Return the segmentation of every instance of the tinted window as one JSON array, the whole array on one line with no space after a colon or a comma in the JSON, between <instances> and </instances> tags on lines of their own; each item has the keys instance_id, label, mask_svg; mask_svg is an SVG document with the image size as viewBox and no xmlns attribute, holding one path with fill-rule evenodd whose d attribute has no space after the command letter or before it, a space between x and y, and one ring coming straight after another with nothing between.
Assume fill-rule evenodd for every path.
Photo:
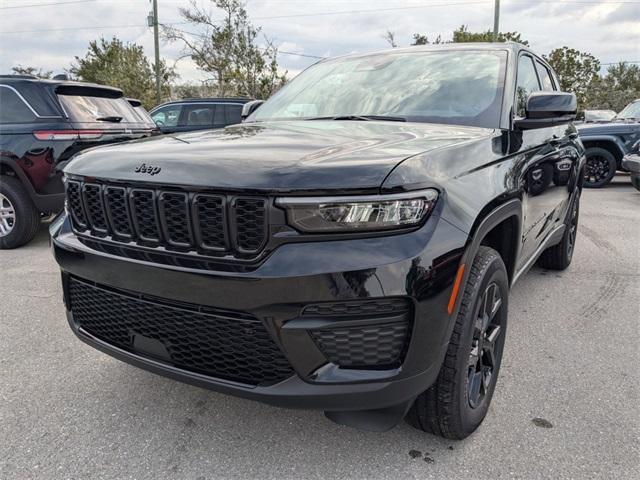
<instances>
[{"instance_id":1,"label":"tinted window","mask_svg":"<svg viewBox=\"0 0 640 480\"><path fill-rule=\"evenodd\" d=\"M226 125L225 120L225 106L220 104L219 103L216 107L214 121L214 126L217 127L223 127Z\"/></svg>"},{"instance_id":2,"label":"tinted window","mask_svg":"<svg viewBox=\"0 0 640 480\"><path fill-rule=\"evenodd\" d=\"M28 123L35 120L35 116L33 113L19 96L12 90L8 88L0 86L0 123L6 124L13 123Z\"/></svg>"},{"instance_id":3,"label":"tinted window","mask_svg":"<svg viewBox=\"0 0 640 480\"><path fill-rule=\"evenodd\" d=\"M178 122L182 108L182 105L168 105L170 106L163 107L157 110L151 115L154 122L160 127L174 127L178 125Z\"/></svg>"},{"instance_id":4,"label":"tinted window","mask_svg":"<svg viewBox=\"0 0 640 480\"><path fill-rule=\"evenodd\" d=\"M501 108L506 52L473 50L449 52L445 51L424 51L414 50L335 59L318 63L304 71L281 89L256 111L251 120L264 120L362 115L395 116L403 117L408 121L482 126L493 128L499 126Z\"/></svg>"},{"instance_id":5,"label":"tinted window","mask_svg":"<svg viewBox=\"0 0 640 480\"><path fill-rule=\"evenodd\" d=\"M214 113L214 106L208 105L189 105L184 107L185 110L184 115L184 125L191 126L211 126L212 124Z\"/></svg>"},{"instance_id":6,"label":"tinted window","mask_svg":"<svg viewBox=\"0 0 640 480\"><path fill-rule=\"evenodd\" d=\"M227 105L223 108L225 108L225 124L229 125L241 123L241 119L242 107L241 105Z\"/></svg>"},{"instance_id":7,"label":"tinted window","mask_svg":"<svg viewBox=\"0 0 640 480\"><path fill-rule=\"evenodd\" d=\"M536 62L536 66L541 84L542 84L542 90L551 91L555 90L551 75L548 69L544 65L537 61Z\"/></svg>"},{"instance_id":8,"label":"tinted window","mask_svg":"<svg viewBox=\"0 0 640 480\"><path fill-rule=\"evenodd\" d=\"M517 97L517 115L521 117L525 116L526 101L530 93L541 90L539 84L532 58L528 56L524 55L520 57L518 64L517 81L516 95Z\"/></svg>"},{"instance_id":9,"label":"tinted window","mask_svg":"<svg viewBox=\"0 0 640 480\"><path fill-rule=\"evenodd\" d=\"M58 94L58 97L66 112L73 121L80 122L99 122L101 118L119 117L122 120L113 123L139 123L140 121L129 102L124 97L116 98L103 97L99 96Z\"/></svg>"}]
</instances>

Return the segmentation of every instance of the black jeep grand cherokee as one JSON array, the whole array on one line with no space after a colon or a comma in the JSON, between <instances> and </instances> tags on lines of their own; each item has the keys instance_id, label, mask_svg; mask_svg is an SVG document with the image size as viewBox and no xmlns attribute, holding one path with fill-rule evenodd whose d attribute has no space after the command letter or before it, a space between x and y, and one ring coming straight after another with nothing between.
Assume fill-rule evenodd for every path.
<instances>
[{"instance_id":1,"label":"black jeep grand cherokee","mask_svg":"<svg viewBox=\"0 0 640 480\"><path fill-rule=\"evenodd\" d=\"M573 125L575 97L557 91L558 80L543 59L518 44L461 44L352 55L318 63L294 79L241 124L218 131L207 131L104 147L79 154L66 168L67 213L52 224L53 249L63 274L64 296L71 328L82 341L131 364L196 385L281 406L323 409L336 422L372 429L390 428L407 414L417 427L451 438L464 438L478 427L486 413L495 387L506 334L509 288L537 259L545 268L564 269L570 264L575 240L584 155Z\"/></svg>"}]
</instances>

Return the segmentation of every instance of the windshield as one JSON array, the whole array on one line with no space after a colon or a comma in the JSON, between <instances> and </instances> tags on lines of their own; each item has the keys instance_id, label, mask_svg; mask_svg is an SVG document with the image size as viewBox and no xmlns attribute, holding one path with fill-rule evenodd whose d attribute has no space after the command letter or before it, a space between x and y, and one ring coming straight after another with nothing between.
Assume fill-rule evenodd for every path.
<instances>
[{"instance_id":1,"label":"windshield","mask_svg":"<svg viewBox=\"0 0 640 480\"><path fill-rule=\"evenodd\" d=\"M305 71L284 87L256 111L249 121L296 119L311 119L315 117L359 116L379 116L402 117L408 121L467 125L494 128L499 127L506 56L505 51L454 51L406 52L376 54L362 57L336 59L316 64Z\"/></svg>"},{"instance_id":2,"label":"windshield","mask_svg":"<svg viewBox=\"0 0 640 480\"><path fill-rule=\"evenodd\" d=\"M130 123L140 123L142 122L129 103L124 97L118 98L111 98L95 96L85 96L58 94L58 97L69 117L76 122L95 122L121 124Z\"/></svg>"},{"instance_id":3,"label":"windshield","mask_svg":"<svg viewBox=\"0 0 640 480\"><path fill-rule=\"evenodd\" d=\"M625 119L623 118L632 119L640 119L640 101L636 101L631 103L624 108L617 116L617 118Z\"/></svg>"}]
</instances>

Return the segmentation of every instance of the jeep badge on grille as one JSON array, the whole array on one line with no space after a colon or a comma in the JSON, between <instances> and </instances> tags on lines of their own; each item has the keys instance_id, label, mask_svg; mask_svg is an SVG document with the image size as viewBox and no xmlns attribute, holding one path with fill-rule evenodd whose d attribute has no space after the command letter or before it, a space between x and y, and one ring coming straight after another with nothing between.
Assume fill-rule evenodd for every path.
<instances>
[{"instance_id":1,"label":"jeep badge on grille","mask_svg":"<svg viewBox=\"0 0 640 480\"><path fill-rule=\"evenodd\" d=\"M139 173L146 173L153 176L161 172L161 167L148 166L144 163L134 169L134 172Z\"/></svg>"}]
</instances>

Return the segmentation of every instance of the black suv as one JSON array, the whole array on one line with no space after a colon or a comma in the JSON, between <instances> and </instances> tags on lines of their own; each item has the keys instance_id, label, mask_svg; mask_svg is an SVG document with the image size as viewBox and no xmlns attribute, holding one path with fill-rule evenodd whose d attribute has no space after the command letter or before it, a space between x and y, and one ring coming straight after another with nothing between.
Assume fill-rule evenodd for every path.
<instances>
[{"instance_id":1,"label":"black suv","mask_svg":"<svg viewBox=\"0 0 640 480\"><path fill-rule=\"evenodd\" d=\"M586 187L597 188L608 184L615 175L617 170L627 171L622 163L624 156L631 153L631 149L640 139L640 98L628 105L609 122L602 123L584 124L578 126L579 135L586 149L587 162L584 183Z\"/></svg>"},{"instance_id":2,"label":"black suv","mask_svg":"<svg viewBox=\"0 0 640 480\"><path fill-rule=\"evenodd\" d=\"M179 100L166 103L153 108L150 112L152 119L163 133L172 133L221 128L241 122L241 115L244 104L253 100L249 98L239 97L237 98L204 98Z\"/></svg>"},{"instance_id":3,"label":"black suv","mask_svg":"<svg viewBox=\"0 0 640 480\"><path fill-rule=\"evenodd\" d=\"M148 116L134 110L118 89L92 84L66 81L42 80L30 76L0 75L0 249L17 247L31 240L37 231L41 215L55 213L63 209L64 191L61 172L64 166L74 153L89 147L149 136L157 129Z\"/></svg>"},{"instance_id":4,"label":"black suv","mask_svg":"<svg viewBox=\"0 0 640 480\"><path fill-rule=\"evenodd\" d=\"M564 269L572 262L585 153L571 122L576 113L575 96L558 91L558 79L545 61L520 44L456 44L351 55L321 62L307 69L268 100L242 124L217 131L163 137L146 142L110 146L79 154L65 169L68 211L50 226L55 256L62 270L64 296L70 327L81 340L115 357L148 370L206 388L282 406L324 409L328 417L343 424L378 430L390 428L408 414L414 426L451 438L464 438L476 429L486 414L496 383L506 335L509 289L536 261L547 269Z\"/></svg>"}]
</instances>

